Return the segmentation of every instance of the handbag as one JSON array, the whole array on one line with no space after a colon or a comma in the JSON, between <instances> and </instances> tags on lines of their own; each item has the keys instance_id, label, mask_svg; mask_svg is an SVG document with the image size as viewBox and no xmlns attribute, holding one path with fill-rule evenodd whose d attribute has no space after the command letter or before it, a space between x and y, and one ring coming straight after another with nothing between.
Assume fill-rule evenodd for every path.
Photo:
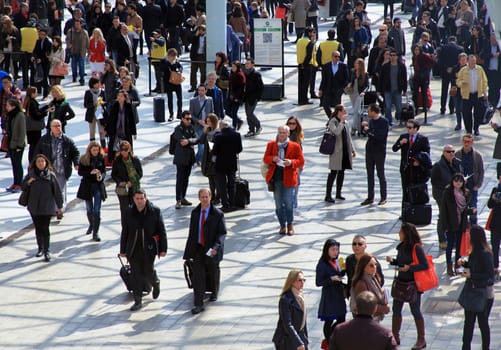
<instances>
[{"instance_id":1,"label":"handbag","mask_svg":"<svg viewBox=\"0 0 501 350\"><path fill-rule=\"evenodd\" d=\"M18 200L18 204L25 207L28 205L30 193L31 186L26 186L26 188L22 190L22 191Z\"/></svg>"},{"instance_id":2,"label":"handbag","mask_svg":"<svg viewBox=\"0 0 501 350\"><path fill-rule=\"evenodd\" d=\"M416 284L413 280L408 282L400 281L395 275L392 285L391 292L391 296L395 299L404 302L412 303L416 302L417 298L417 291Z\"/></svg>"},{"instance_id":3,"label":"handbag","mask_svg":"<svg viewBox=\"0 0 501 350\"><path fill-rule=\"evenodd\" d=\"M463 233L461 238L460 249L460 255L463 256L469 256L469 255L471 251L470 230L470 227L467 227L465 231Z\"/></svg>"},{"instance_id":4,"label":"handbag","mask_svg":"<svg viewBox=\"0 0 501 350\"><path fill-rule=\"evenodd\" d=\"M128 189L125 185L121 186L122 185L117 185L115 189L115 193L119 196L129 196Z\"/></svg>"},{"instance_id":5,"label":"handbag","mask_svg":"<svg viewBox=\"0 0 501 350\"><path fill-rule=\"evenodd\" d=\"M0 147L0 151L4 152L8 152L8 145L9 143L8 136L7 134L3 134Z\"/></svg>"},{"instance_id":6,"label":"handbag","mask_svg":"<svg viewBox=\"0 0 501 350\"><path fill-rule=\"evenodd\" d=\"M273 179L271 181L267 183L268 191L270 192L274 192L275 190L275 183Z\"/></svg>"},{"instance_id":7,"label":"handbag","mask_svg":"<svg viewBox=\"0 0 501 350\"><path fill-rule=\"evenodd\" d=\"M55 65L54 64L53 71L53 75L56 76L64 76L69 75L69 64L67 63L62 62Z\"/></svg>"},{"instance_id":8,"label":"handbag","mask_svg":"<svg viewBox=\"0 0 501 350\"><path fill-rule=\"evenodd\" d=\"M169 83L173 85L181 85L181 84L185 79L185 78L182 74L182 73L175 71L171 71L170 74L169 79Z\"/></svg>"},{"instance_id":9,"label":"handbag","mask_svg":"<svg viewBox=\"0 0 501 350\"><path fill-rule=\"evenodd\" d=\"M430 198L429 197L427 183L422 183L424 184L417 184L408 186L407 191L408 197L408 201L412 204L424 204L428 203Z\"/></svg>"},{"instance_id":10,"label":"handbag","mask_svg":"<svg viewBox=\"0 0 501 350\"><path fill-rule=\"evenodd\" d=\"M191 289L193 288L193 267L194 263L193 260L189 259L190 260L185 260L183 264L183 267L185 279L187 283L188 288Z\"/></svg>"},{"instance_id":11,"label":"handbag","mask_svg":"<svg viewBox=\"0 0 501 350\"><path fill-rule=\"evenodd\" d=\"M332 134L327 130L326 132L325 130L319 149L320 154L330 155L334 153L336 140L336 136Z\"/></svg>"},{"instance_id":12,"label":"handbag","mask_svg":"<svg viewBox=\"0 0 501 350\"><path fill-rule=\"evenodd\" d=\"M414 278L418 292L422 292L433 289L439 285L438 277L434 266L433 259L431 255L425 255L428 263L428 269L414 272ZM413 250L412 254L413 258L412 265L416 265L420 263L419 262L416 251L418 244L415 244Z\"/></svg>"},{"instance_id":13,"label":"handbag","mask_svg":"<svg viewBox=\"0 0 501 350\"><path fill-rule=\"evenodd\" d=\"M493 218L493 214L494 210L491 210L489 213L489 215L485 226L485 230L491 231L491 227L490 226Z\"/></svg>"},{"instance_id":14,"label":"handbag","mask_svg":"<svg viewBox=\"0 0 501 350\"><path fill-rule=\"evenodd\" d=\"M483 312L486 306L487 300L487 290L485 287L481 288L475 287L471 279L467 279L460 294L458 299L458 303L467 311L476 312Z\"/></svg>"},{"instance_id":15,"label":"handbag","mask_svg":"<svg viewBox=\"0 0 501 350\"><path fill-rule=\"evenodd\" d=\"M457 94L457 86L451 86L450 91L449 89L449 94L451 97L455 97Z\"/></svg>"},{"instance_id":16,"label":"handbag","mask_svg":"<svg viewBox=\"0 0 501 350\"><path fill-rule=\"evenodd\" d=\"M224 90L228 90L229 88L229 80L218 79L216 83L216 84L220 89Z\"/></svg>"},{"instance_id":17,"label":"handbag","mask_svg":"<svg viewBox=\"0 0 501 350\"><path fill-rule=\"evenodd\" d=\"M268 173L270 165L268 164L263 161L262 160L260 168L261 174L265 180Z\"/></svg>"}]
</instances>

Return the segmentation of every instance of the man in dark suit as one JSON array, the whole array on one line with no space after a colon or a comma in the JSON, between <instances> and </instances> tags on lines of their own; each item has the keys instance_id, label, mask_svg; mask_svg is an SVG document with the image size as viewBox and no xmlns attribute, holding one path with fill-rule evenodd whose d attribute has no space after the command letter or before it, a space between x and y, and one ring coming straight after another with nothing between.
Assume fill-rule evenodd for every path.
<instances>
[{"instance_id":1,"label":"man in dark suit","mask_svg":"<svg viewBox=\"0 0 501 350\"><path fill-rule=\"evenodd\" d=\"M43 89L43 98L47 97L49 93L48 75L50 67L49 57L52 51L52 44L51 40L47 37L47 29L41 28L39 31L39 39L36 41L34 50L33 51L32 62L35 63L35 67L40 67L42 71L43 75L41 80L36 83L39 92Z\"/></svg>"},{"instance_id":2,"label":"man in dark suit","mask_svg":"<svg viewBox=\"0 0 501 350\"><path fill-rule=\"evenodd\" d=\"M377 306L377 301L375 295L369 291L363 291L356 298L356 309L354 319L340 324L335 327L330 340L329 347L330 350L364 350L368 349L375 350L388 350L397 349L397 343L390 329L386 328L372 318L372 315L376 312ZM359 335L362 330L363 336Z\"/></svg>"},{"instance_id":3,"label":"man in dark suit","mask_svg":"<svg viewBox=\"0 0 501 350\"><path fill-rule=\"evenodd\" d=\"M190 99L189 106L189 110L192 116L192 120L194 129L198 138L203 134L204 126L206 125L205 120L207 115L214 112L214 107L212 98L206 95L207 91L207 87L202 84L198 86L198 95ZM204 145L199 142L196 157L196 162L200 163L203 155Z\"/></svg>"},{"instance_id":4,"label":"man in dark suit","mask_svg":"<svg viewBox=\"0 0 501 350\"><path fill-rule=\"evenodd\" d=\"M143 19L143 23L144 35L148 49L151 50L151 42L150 38L152 37L152 32L156 29L160 27L162 20L162 11L159 5L155 4L155 0L146 0L146 5L141 9L140 14Z\"/></svg>"},{"instance_id":5,"label":"man in dark suit","mask_svg":"<svg viewBox=\"0 0 501 350\"><path fill-rule=\"evenodd\" d=\"M242 150L242 143L240 134L231 128L230 124L223 120L221 120L219 124L221 131L214 136L214 144L212 152L213 157L215 157L215 163L216 181L217 189L221 199L222 206L221 210L224 212L230 211L234 206L234 200L236 188L235 185L235 174L237 170L237 156Z\"/></svg>"},{"instance_id":6,"label":"man in dark suit","mask_svg":"<svg viewBox=\"0 0 501 350\"><path fill-rule=\"evenodd\" d=\"M133 59L133 49L132 42L128 35L128 29L126 24L122 23L120 25L120 31L121 35L117 39L117 47L116 45L117 53L117 67L126 66L132 63ZM130 68L128 69L132 72L135 71Z\"/></svg>"},{"instance_id":7,"label":"man in dark suit","mask_svg":"<svg viewBox=\"0 0 501 350\"><path fill-rule=\"evenodd\" d=\"M454 66L458 63L458 57L460 53L464 52L464 47L457 45L455 36L450 36L447 44L442 46L438 53L438 57L437 63L439 67L442 80L441 99L441 103L440 114L445 114L445 108L449 91L449 87L454 79L455 79L453 71ZM454 114L454 98L450 97L449 100L449 110L450 114Z\"/></svg>"},{"instance_id":8,"label":"man in dark suit","mask_svg":"<svg viewBox=\"0 0 501 350\"><path fill-rule=\"evenodd\" d=\"M495 33L490 34L489 44L485 44L482 49L481 56L484 61L485 72L487 76L488 82L489 92L488 99L491 106L497 107L499 103L500 98L501 80L501 48L497 40Z\"/></svg>"},{"instance_id":9,"label":"man in dark suit","mask_svg":"<svg viewBox=\"0 0 501 350\"><path fill-rule=\"evenodd\" d=\"M152 204L147 198L144 190L139 189L135 191L133 198L134 205L128 208L125 222L122 228L120 244L120 257L127 257L131 267L132 275L134 303L130 310L135 311L139 310L142 306L142 292L145 284L149 284L153 287L152 298L157 299L160 292L160 281L154 268L154 261L157 254L159 258L166 256L167 248L167 239L165 227L160 209Z\"/></svg>"},{"instance_id":10,"label":"man in dark suit","mask_svg":"<svg viewBox=\"0 0 501 350\"><path fill-rule=\"evenodd\" d=\"M428 138L420 133L419 134L420 125L418 121L410 118L407 122L407 127L408 133L401 134L395 143L392 148L393 152L401 151L400 171L402 187L402 202L408 201L407 191L408 187L412 182L411 178L412 176L411 171L413 163L417 162L417 155L422 152L430 154L430 146Z\"/></svg>"},{"instance_id":11,"label":"man in dark suit","mask_svg":"<svg viewBox=\"0 0 501 350\"><path fill-rule=\"evenodd\" d=\"M349 70L347 65L340 61L340 55L339 51L334 51L332 54L332 62L325 64L322 68L322 77L319 89L319 95L321 98L321 103L328 118L330 118L332 113L331 107L341 103L341 97L344 91L344 88L349 84Z\"/></svg>"},{"instance_id":12,"label":"man in dark suit","mask_svg":"<svg viewBox=\"0 0 501 350\"><path fill-rule=\"evenodd\" d=\"M220 282L220 270L219 263L223 258L224 242L226 235L226 226L223 212L211 205L211 193L209 189L203 188L198 191L198 195L200 203L191 213L189 232L183 257L184 260L193 260L193 279L194 301L194 307L191 311L193 315L204 311L204 298L206 289L211 292L210 301L217 301Z\"/></svg>"}]
</instances>

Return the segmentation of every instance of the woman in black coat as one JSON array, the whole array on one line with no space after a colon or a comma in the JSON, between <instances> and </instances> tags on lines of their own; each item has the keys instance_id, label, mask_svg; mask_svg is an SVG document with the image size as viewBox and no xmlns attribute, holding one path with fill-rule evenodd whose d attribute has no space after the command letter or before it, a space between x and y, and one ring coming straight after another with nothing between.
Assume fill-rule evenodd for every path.
<instances>
[{"instance_id":1,"label":"woman in black coat","mask_svg":"<svg viewBox=\"0 0 501 350\"><path fill-rule=\"evenodd\" d=\"M472 250L467 260L462 258L458 260L458 264L470 270L463 271L463 277L467 278L466 283L471 283L477 288L486 288L486 296L487 300L483 312L474 312L465 309L465 318L463 330L463 339L462 350L470 350L476 318L478 318L479 327L481 332L482 344L482 350L488 350L490 347L490 329L488 321L494 300L494 291L493 287L494 281L494 273L492 252L486 240L484 229L477 225L472 225L470 232L470 238Z\"/></svg>"},{"instance_id":2,"label":"woman in black coat","mask_svg":"<svg viewBox=\"0 0 501 350\"><path fill-rule=\"evenodd\" d=\"M491 210L490 216L491 220L489 226L491 233L491 243L493 256L494 270L496 277L499 278L499 255L501 239L501 172L498 168L498 185L492 189L487 205Z\"/></svg>"},{"instance_id":3,"label":"woman in black coat","mask_svg":"<svg viewBox=\"0 0 501 350\"><path fill-rule=\"evenodd\" d=\"M47 114L47 110L48 106L40 108L38 101L36 100L37 94L37 88L29 86L26 91L26 96L23 102L23 109L25 110L26 120L26 130L27 142L29 146L28 157L29 163L33 158L35 149L42 135L42 130L44 129L45 125L44 119Z\"/></svg>"},{"instance_id":4,"label":"woman in black coat","mask_svg":"<svg viewBox=\"0 0 501 350\"><path fill-rule=\"evenodd\" d=\"M302 271L298 270L291 270L288 275L280 295L279 308L279 318L275 332L272 340L277 350L307 350L309 342L306 321L306 307L303 295L303 290L305 279Z\"/></svg>"},{"instance_id":5,"label":"woman in black coat","mask_svg":"<svg viewBox=\"0 0 501 350\"><path fill-rule=\"evenodd\" d=\"M29 195L27 208L32 218L35 229L38 250L35 256L40 258L43 254L47 263L52 259L49 252L50 238L50 233L49 228L51 217L57 212L58 215L62 215L63 200L63 196L51 164L47 157L38 153L30 164L28 175L24 178L22 187L24 192L29 187L30 194Z\"/></svg>"},{"instance_id":6,"label":"woman in black coat","mask_svg":"<svg viewBox=\"0 0 501 350\"><path fill-rule=\"evenodd\" d=\"M105 161L102 149L99 143L95 141L91 141L87 147L85 154L80 159L79 164L78 173L82 178L77 194L78 198L85 200L86 204L86 210L89 226L86 234L93 233L93 240L97 242L101 241L98 233L101 219L100 214L101 206L101 202L106 199L106 190L104 185L104 181L106 170Z\"/></svg>"},{"instance_id":7,"label":"woman in black coat","mask_svg":"<svg viewBox=\"0 0 501 350\"><path fill-rule=\"evenodd\" d=\"M325 338L323 343L328 344L331 335L335 327L339 324L345 322L346 312L346 306L344 290L344 285L341 280L345 273L344 268L339 260L339 251L340 243L333 239L328 239L324 244L321 257L316 267L316 285L322 288L322 292L318 312L318 318L324 322L323 332Z\"/></svg>"},{"instance_id":8,"label":"woman in black coat","mask_svg":"<svg viewBox=\"0 0 501 350\"><path fill-rule=\"evenodd\" d=\"M238 131L243 123L243 122L238 116L238 111L240 107L243 103L246 80L245 74L241 71L241 63L238 61L234 61L231 66L231 71L229 79L229 91L227 101L227 114L231 117L233 121L232 126Z\"/></svg>"},{"instance_id":9,"label":"woman in black coat","mask_svg":"<svg viewBox=\"0 0 501 350\"><path fill-rule=\"evenodd\" d=\"M61 121L63 133L65 133L65 128L67 121L75 117L75 113L66 99L66 95L64 91L60 85L55 85L51 87L50 93L53 99L49 104L48 110L49 116L46 127L48 132L50 132L50 125L53 119L57 119Z\"/></svg>"},{"instance_id":10,"label":"woman in black coat","mask_svg":"<svg viewBox=\"0 0 501 350\"><path fill-rule=\"evenodd\" d=\"M410 223L404 222L401 227L399 233L400 242L397 247L397 257L393 258L389 256L386 257L387 262L399 269L398 270L397 280L403 282L414 282L414 272L420 271L428 269L428 262L421 241L420 237L415 225ZM415 301L409 303L410 308L417 330L417 340L412 349L415 350L426 348L424 319L420 309L421 303L421 293L416 291ZM392 320L392 331L398 345L400 345L400 339L399 334L402 321L402 311L405 301L393 298L393 304L392 309L393 313ZM413 264L413 252L415 248L418 264Z\"/></svg>"},{"instance_id":11,"label":"woman in black coat","mask_svg":"<svg viewBox=\"0 0 501 350\"><path fill-rule=\"evenodd\" d=\"M472 215L476 212L476 208L469 208L468 204L470 201L470 193L465 184L464 176L460 173L457 173L452 176L451 183L444 189L440 212L440 220L446 233L447 243L446 254L447 272L450 277L455 275L452 265L452 251L455 245L455 257L454 261L458 260L460 256L460 246L462 235L468 225L468 215Z\"/></svg>"},{"instance_id":12,"label":"woman in black coat","mask_svg":"<svg viewBox=\"0 0 501 350\"><path fill-rule=\"evenodd\" d=\"M133 137L135 140L137 135L136 126L133 114L132 106L129 100L128 94L124 90L120 90L117 94L116 102L113 104L109 113L109 119L106 123L106 130L109 137L109 146L108 155L109 159L113 159L115 155L115 152L119 151L119 146L122 141L128 141L132 150L133 146Z\"/></svg>"},{"instance_id":13,"label":"woman in black coat","mask_svg":"<svg viewBox=\"0 0 501 350\"><path fill-rule=\"evenodd\" d=\"M116 184L116 192L119 200L122 226L125 222L125 216L127 209L133 202L132 197L135 191L140 188L140 179L142 178L143 174L142 166L140 160L133 154L131 146L128 141L122 141L119 146L119 151L116 155L113 164L111 175Z\"/></svg>"},{"instance_id":14,"label":"woman in black coat","mask_svg":"<svg viewBox=\"0 0 501 350\"><path fill-rule=\"evenodd\" d=\"M167 95L167 101L169 113L168 121L173 121L174 117L173 108L173 91L176 95L177 109L177 118L180 119L182 112L182 84L177 85L169 83L171 72L183 73L183 69L182 65L177 61L178 51L174 48L170 48L167 52L167 58L160 62L163 73L163 83L164 89Z\"/></svg>"}]
</instances>

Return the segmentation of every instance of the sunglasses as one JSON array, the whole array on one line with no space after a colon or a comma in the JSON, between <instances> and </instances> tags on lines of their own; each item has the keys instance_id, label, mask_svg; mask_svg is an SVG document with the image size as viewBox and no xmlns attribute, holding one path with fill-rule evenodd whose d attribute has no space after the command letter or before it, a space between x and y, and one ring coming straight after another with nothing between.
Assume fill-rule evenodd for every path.
<instances>
[{"instance_id":1,"label":"sunglasses","mask_svg":"<svg viewBox=\"0 0 501 350\"><path fill-rule=\"evenodd\" d=\"M446 150L443 152L448 153L455 153L455 151L453 150Z\"/></svg>"},{"instance_id":2,"label":"sunglasses","mask_svg":"<svg viewBox=\"0 0 501 350\"><path fill-rule=\"evenodd\" d=\"M340 58L340 56L338 55L336 55L332 57L336 58Z\"/></svg>"},{"instance_id":3,"label":"sunglasses","mask_svg":"<svg viewBox=\"0 0 501 350\"><path fill-rule=\"evenodd\" d=\"M120 151L125 152L129 152L129 149L127 148L121 148Z\"/></svg>"},{"instance_id":4,"label":"sunglasses","mask_svg":"<svg viewBox=\"0 0 501 350\"><path fill-rule=\"evenodd\" d=\"M464 179L460 178L454 178L453 181L456 182L464 182Z\"/></svg>"},{"instance_id":5,"label":"sunglasses","mask_svg":"<svg viewBox=\"0 0 501 350\"><path fill-rule=\"evenodd\" d=\"M356 246L359 245L357 246L362 246L365 244L362 242L354 242L353 241L352 246Z\"/></svg>"},{"instance_id":6,"label":"sunglasses","mask_svg":"<svg viewBox=\"0 0 501 350\"><path fill-rule=\"evenodd\" d=\"M184 118L182 119L189 120L191 121L192 120L191 116L190 118Z\"/></svg>"}]
</instances>

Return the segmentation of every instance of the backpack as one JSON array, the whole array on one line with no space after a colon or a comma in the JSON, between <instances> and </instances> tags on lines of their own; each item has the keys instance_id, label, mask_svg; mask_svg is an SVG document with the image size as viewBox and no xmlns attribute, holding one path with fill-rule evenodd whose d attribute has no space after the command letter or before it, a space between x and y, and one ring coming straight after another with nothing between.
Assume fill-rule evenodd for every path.
<instances>
[{"instance_id":1,"label":"backpack","mask_svg":"<svg viewBox=\"0 0 501 350\"><path fill-rule=\"evenodd\" d=\"M175 134L175 132L173 132L170 136L169 150L169 154L174 155L175 153L176 144L177 142L174 136Z\"/></svg>"}]
</instances>

